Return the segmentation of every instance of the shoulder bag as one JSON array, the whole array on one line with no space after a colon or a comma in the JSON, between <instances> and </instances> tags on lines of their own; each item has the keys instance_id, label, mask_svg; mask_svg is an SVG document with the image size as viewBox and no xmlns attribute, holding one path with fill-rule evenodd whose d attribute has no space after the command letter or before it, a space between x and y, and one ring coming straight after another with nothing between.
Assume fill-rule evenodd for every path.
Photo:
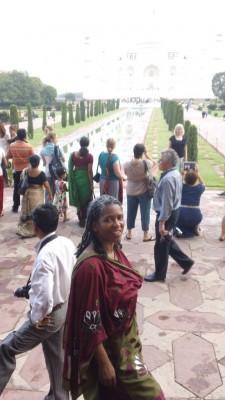
<instances>
[{"instance_id":1,"label":"shoulder bag","mask_svg":"<svg viewBox=\"0 0 225 400\"><path fill-rule=\"evenodd\" d=\"M152 176L151 172L149 171L148 166L145 160L143 160L146 175L145 177L145 181L148 193L150 198L153 198L155 190L157 187L157 182L156 178Z\"/></svg>"},{"instance_id":2,"label":"shoulder bag","mask_svg":"<svg viewBox=\"0 0 225 400\"><path fill-rule=\"evenodd\" d=\"M97 183L101 182L100 181L100 175L102 175L98 172L99 164L99 160L102 153L101 152L98 158L98 162L96 170L96 174L93 176L93 180Z\"/></svg>"},{"instance_id":3,"label":"shoulder bag","mask_svg":"<svg viewBox=\"0 0 225 400\"><path fill-rule=\"evenodd\" d=\"M22 171L20 183L19 184L17 193L20 195L24 195L25 194L27 189L28 189L28 177L27 173L28 169L25 169Z\"/></svg>"}]
</instances>

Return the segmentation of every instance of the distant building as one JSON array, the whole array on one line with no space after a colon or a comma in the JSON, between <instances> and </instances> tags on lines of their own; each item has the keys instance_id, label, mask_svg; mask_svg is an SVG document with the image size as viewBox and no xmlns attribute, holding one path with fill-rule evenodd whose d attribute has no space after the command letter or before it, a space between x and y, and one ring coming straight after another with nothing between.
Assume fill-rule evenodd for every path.
<instances>
[{"instance_id":1,"label":"distant building","mask_svg":"<svg viewBox=\"0 0 225 400\"><path fill-rule=\"evenodd\" d=\"M225 44L225 39L222 33L210 34L210 40L206 40L199 48L192 50L191 45L187 51L183 45L184 50L180 51L171 44L168 51L169 45L160 40L146 40L130 46L126 51L119 52L108 50L108 47L102 49L89 35L84 38L81 57L83 75L82 79L83 85L84 98L101 98L116 97L123 98L130 97L153 98L167 97L170 98L202 98L213 97L211 86L212 78L214 74L225 70L225 56L224 52Z\"/></svg>"}]
</instances>

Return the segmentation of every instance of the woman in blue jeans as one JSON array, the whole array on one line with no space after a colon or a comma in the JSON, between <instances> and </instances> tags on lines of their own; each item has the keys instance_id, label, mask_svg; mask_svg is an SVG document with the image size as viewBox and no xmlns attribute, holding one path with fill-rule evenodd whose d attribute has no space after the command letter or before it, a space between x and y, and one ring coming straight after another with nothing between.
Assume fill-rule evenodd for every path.
<instances>
[{"instance_id":1,"label":"woman in blue jeans","mask_svg":"<svg viewBox=\"0 0 225 400\"><path fill-rule=\"evenodd\" d=\"M149 234L151 199L148 193L146 185L146 172L144 163L142 159L144 154L146 159L145 161L149 171L155 164L154 162L148 153L144 145L140 143L135 145L133 149L134 154L134 158L129 162L125 163L124 168L125 173L127 176L127 232L126 239L130 240L132 237L132 230L135 226L135 222L139 205L140 205L141 221L144 242L155 240L155 238Z\"/></svg>"}]
</instances>

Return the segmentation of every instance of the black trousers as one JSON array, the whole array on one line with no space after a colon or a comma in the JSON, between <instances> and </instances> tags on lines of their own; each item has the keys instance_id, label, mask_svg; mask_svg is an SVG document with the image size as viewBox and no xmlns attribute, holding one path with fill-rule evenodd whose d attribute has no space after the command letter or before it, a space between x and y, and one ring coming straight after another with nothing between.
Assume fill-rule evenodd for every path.
<instances>
[{"instance_id":1,"label":"black trousers","mask_svg":"<svg viewBox=\"0 0 225 400\"><path fill-rule=\"evenodd\" d=\"M17 171L13 172L14 189L13 194L13 210L18 210L18 209L20 205L20 195L18 193L18 187L20 182L20 178L22 171Z\"/></svg>"},{"instance_id":2,"label":"black trousers","mask_svg":"<svg viewBox=\"0 0 225 400\"><path fill-rule=\"evenodd\" d=\"M155 227L156 239L154 248L155 268L155 274L158 279L165 279L167 271L168 265L169 255L180 265L180 267L184 269L188 267L192 264L193 260L186 255L179 247L173 239L172 234L170 234L166 237L162 238L159 232L159 223L158 219L160 214L158 212L156 218ZM170 218L166 221L165 225L165 229L171 232L176 225L178 219L179 213L179 209L172 211Z\"/></svg>"}]
</instances>

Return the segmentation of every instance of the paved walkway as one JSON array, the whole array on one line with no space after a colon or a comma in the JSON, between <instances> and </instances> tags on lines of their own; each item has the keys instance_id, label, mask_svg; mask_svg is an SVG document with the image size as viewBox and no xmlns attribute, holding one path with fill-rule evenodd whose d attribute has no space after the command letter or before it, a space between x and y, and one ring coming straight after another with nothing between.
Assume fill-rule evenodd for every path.
<instances>
[{"instance_id":1,"label":"paved walkway","mask_svg":"<svg viewBox=\"0 0 225 400\"><path fill-rule=\"evenodd\" d=\"M218 242L221 220L225 212L225 199L217 195L217 191L206 190L203 196L201 206L204 217L201 227L201 236L190 239L178 239L182 249L196 261L189 275L183 276L178 266L170 259L166 283L150 283L144 282L139 294L137 311L145 361L149 369L162 386L167 400L185 400L190 399L225 400L225 394L225 242ZM25 320L29 306L26 300L13 297L12 291L25 283L30 273L35 256L33 248L38 239L21 239L15 234L19 215L11 213L12 188L6 188L4 205L5 215L0 221L0 341L12 330L16 330ZM45 365L40 347L17 358L17 368L2 396L2 400L42 400L49 387ZM122 242L124 251L132 263L142 274L149 273L154 270L154 242L143 243L140 225L140 216L139 214L132 241L128 241L124 238ZM83 230L78 226L75 210L70 207L69 212L70 222L64 223L60 220L58 234L68 237L77 245L80 241ZM145 132L146 120L140 119L135 128L140 135ZM151 210L151 232L154 232L155 213ZM123 151L130 156L131 139L128 146ZM123 208L126 215L126 200ZM98 195L98 186L94 190Z\"/></svg>"},{"instance_id":2,"label":"paved walkway","mask_svg":"<svg viewBox=\"0 0 225 400\"><path fill-rule=\"evenodd\" d=\"M209 142L216 150L220 152L221 155L225 156L225 121L223 118L215 117L209 115L205 118L202 118L201 112L196 110L190 107L189 110L184 112L184 120L190 120L192 124L196 125L201 136Z\"/></svg>"}]
</instances>

